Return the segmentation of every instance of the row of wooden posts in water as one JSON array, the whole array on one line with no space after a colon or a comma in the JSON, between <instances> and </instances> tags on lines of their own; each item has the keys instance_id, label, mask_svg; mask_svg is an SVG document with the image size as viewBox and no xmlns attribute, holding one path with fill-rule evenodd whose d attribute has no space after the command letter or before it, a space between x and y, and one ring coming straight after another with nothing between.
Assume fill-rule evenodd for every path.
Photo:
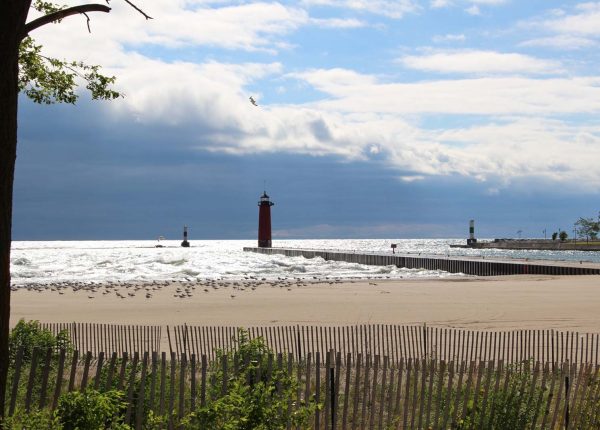
<instances>
[{"instance_id":1,"label":"row of wooden posts in water","mask_svg":"<svg viewBox=\"0 0 600 430\"><path fill-rule=\"evenodd\" d=\"M456 428L456 423L466 419L477 420L471 428L493 428L492 423L508 412L501 409L512 403L513 412L528 410L529 429L560 429L565 428L596 429L600 419L600 375L598 366L563 363L553 368L549 363L525 362L520 366L510 366L503 362L402 359L394 366L388 356L358 354L359 360L332 350L325 354L309 352L300 362L291 354L272 354L254 361L258 365L252 371L254 381L269 380L276 370L296 378L298 385L296 391L288 401L287 415L300 405L310 400L321 405L310 418L314 429L439 429ZM47 408L56 409L61 393L90 388L102 391L116 388L125 392L127 408L124 421L139 430L149 409L160 415L168 415L174 423L196 408L206 405L215 389L215 380L211 375L218 371L223 376L216 387L221 396L229 391L229 381L237 374L239 366L226 356L214 361L206 355L149 352L129 354L85 353L34 349L32 355L20 348L12 365L7 415L13 415L18 407L27 411Z\"/></svg>"},{"instance_id":2,"label":"row of wooden posts in water","mask_svg":"<svg viewBox=\"0 0 600 430\"><path fill-rule=\"evenodd\" d=\"M596 265L586 265L580 261L578 265L555 263L545 263L541 261L510 261L478 259L471 259L467 257L450 256L419 256L382 253L359 253L347 251L317 250L278 248L245 247L244 251L270 255L277 254L293 257L315 258L319 257L329 261L340 261L367 265L384 266L395 266L401 268L442 271L452 273L460 273L468 275L485 276L521 275L525 274L534 275L600 275L600 268Z\"/></svg>"},{"instance_id":3,"label":"row of wooden posts in water","mask_svg":"<svg viewBox=\"0 0 600 430\"><path fill-rule=\"evenodd\" d=\"M41 325L56 334L62 330L66 330L75 348L82 351L90 351L95 357L101 351L108 353L167 351L179 357L183 354L200 356L205 355L212 359L216 356L217 350L235 350L243 334L251 339L262 337L267 345L276 353L291 354L299 361L309 353L323 353L332 349L341 352L344 358L348 353L356 361L357 354L387 356L393 364L403 359L433 358L448 361L487 361L515 363L531 359L545 363L557 363L562 362L599 364L600 334L550 330L479 331L424 326L404 325L308 326L266 326L242 328L231 326L200 326L180 325L172 327L83 323L49 323Z\"/></svg>"}]
</instances>

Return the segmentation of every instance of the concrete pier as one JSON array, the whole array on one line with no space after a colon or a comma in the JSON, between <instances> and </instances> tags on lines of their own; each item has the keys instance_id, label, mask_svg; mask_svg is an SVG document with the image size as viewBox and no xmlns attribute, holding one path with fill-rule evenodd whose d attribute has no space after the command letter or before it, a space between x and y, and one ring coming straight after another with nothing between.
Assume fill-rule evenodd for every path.
<instances>
[{"instance_id":1,"label":"concrete pier","mask_svg":"<svg viewBox=\"0 0 600 430\"><path fill-rule=\"evenodd\" d=\"M541 260L506 260L463 257L430 256L375 253L355 253L348 251L341 251L275 248L244 247L244 251L266 254L278 254L292 257L301 256L307 258L321 257L326 260L351 262L367 265L385 266L394 265L401 268L435 270L479 276L526 275L600 275L600 264L595 263L568 261L553 262Z\"/></svg>"}]
</instances>

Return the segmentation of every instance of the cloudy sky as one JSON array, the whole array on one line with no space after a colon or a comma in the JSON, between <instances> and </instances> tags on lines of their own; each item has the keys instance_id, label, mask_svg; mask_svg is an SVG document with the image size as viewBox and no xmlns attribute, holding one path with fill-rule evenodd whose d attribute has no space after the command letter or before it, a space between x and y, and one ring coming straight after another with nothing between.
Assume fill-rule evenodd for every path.
<instances>
[{"instance_id":1,"label":"cloudy sky","mask_svg":"<svg viewBox=\"0 0 600 430\"><path fill-rule=\"evenodd\" d=\"M15 189L14 239L152 239L160 235L177 238L184 223L190 225L192 239L253 238L256 234L258 198L264 186L275 202L273 217L275 236L291 238L375 238L466 237L469 219L476 218L479 237L543 236L542 231L570 230L578 216L597 216L600 202L600 2L544 0L314 0L267 2L215 0L138 0L138 4L155 19L147 21L120 0L111 1L111 14L93 14L90 35L83 17L74 17L34 32L48 55L102 65L105 71L118 77L116 86L126 97L112 102L91 102L82 90L77 106L40 106L20 99L19 148ZM258 108L249 103L250 95L258 101Z\"/></svg>"}]
</instances>

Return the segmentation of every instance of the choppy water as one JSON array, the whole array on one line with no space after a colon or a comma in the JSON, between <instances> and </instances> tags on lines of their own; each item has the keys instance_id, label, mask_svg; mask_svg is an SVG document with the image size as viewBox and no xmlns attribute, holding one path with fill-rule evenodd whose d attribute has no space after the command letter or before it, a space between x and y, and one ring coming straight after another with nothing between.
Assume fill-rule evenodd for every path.
<instances>
[{"instance_id":1,"label":"choppy water","mask_svg":"<svg viewBox=\"0 0 600 430\"><path fill-rule=\"evenodd\" d=\"M383 267L341 262L326 261L320 258L308 259L301 257L290 258L278 255L265 255L243 252L243 246L256 246L255 240L217 241L192 241L192 248L181 248L178 241L161 241L165 248L155 248L157 241L17 241L12 244L11 268L14 285L34 284L64 281L135 281L173 279L240 279L246 276L258 276L270 279L281 277L298 277L306 279L332 277L346 279L363 278L430 278L452 276L446 272L402 269L391 266ZM573 251L523 251L452 249L449 244L465 243L460 240L379 240L277 240L275 246L282 247L351 250L366 252L389 252L391 243L398 243L398 253L418 253L446 255L483 255L491 257L563 260L579 260L600 262L600 253Z\"/></svg>"}]
</instances>

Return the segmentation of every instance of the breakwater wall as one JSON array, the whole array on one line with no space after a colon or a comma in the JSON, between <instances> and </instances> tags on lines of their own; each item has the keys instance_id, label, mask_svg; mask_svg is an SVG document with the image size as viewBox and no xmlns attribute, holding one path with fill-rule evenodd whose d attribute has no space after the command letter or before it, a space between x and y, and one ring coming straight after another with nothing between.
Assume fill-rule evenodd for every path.
<instances>
[{"instance_id":1,"label":"breakwater wall","mask_svg":"<svg viewBox=\"0 0 600 430\"><path fill-rule=\"evenodd\" d=\"M479 249L502 249L527 250L578 251L600 251L600 242L572 241L523 239L496 239L492 241L473 242L466 245L449 245L453 247Z\"/></svg>"},{"instance_id":2,"label":"breakwater wall","mask_svg":"<svg viewBox=\"0 0 600 430\"><path fill-rule=\"evenodd\" d=\"M326 260L339 261L368 265L385 266L394 265L401 268L435 270L439 270L451 273L461 273L478 276L526 275L528 274L551 275L600 275L600 267L596 265L586 265L576 262L514 261L474 259L455 257L431 256L420 256L393 254L359 253L323 250L313 250L282 248L270 248L244 247L244 251L271 255L276 254L292 257L301 256L307 258L321 257Z\"/></svg>"}]
</instances>

